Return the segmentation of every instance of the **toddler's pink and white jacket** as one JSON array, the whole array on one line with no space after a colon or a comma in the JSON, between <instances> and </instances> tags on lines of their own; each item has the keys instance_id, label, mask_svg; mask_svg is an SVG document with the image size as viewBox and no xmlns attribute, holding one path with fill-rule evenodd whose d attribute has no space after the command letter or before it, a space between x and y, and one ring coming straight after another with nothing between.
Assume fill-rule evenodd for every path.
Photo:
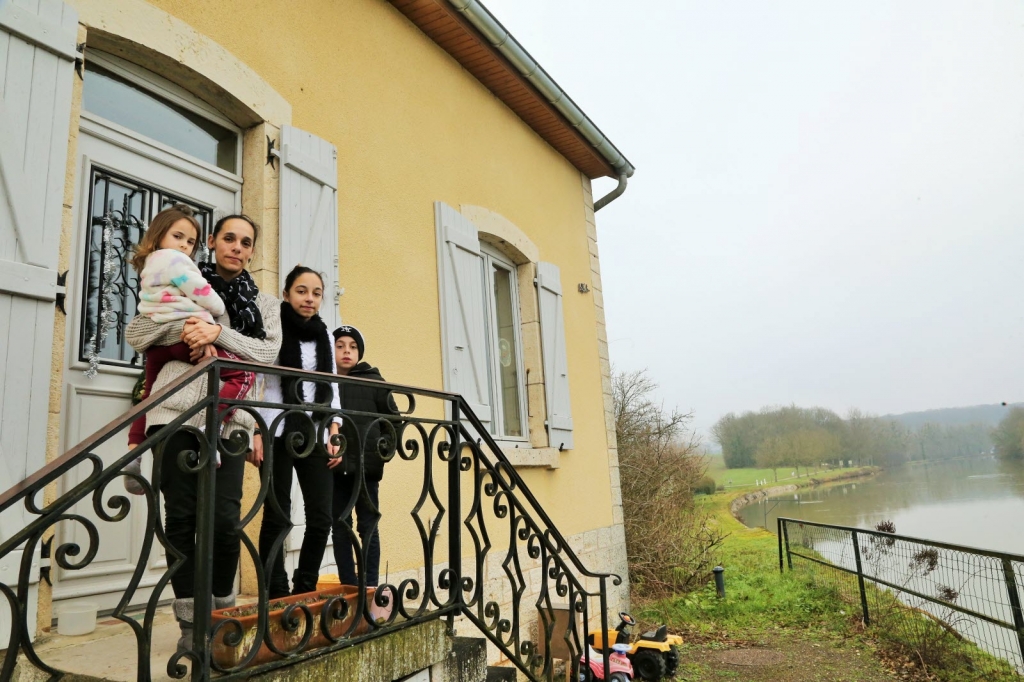
<instances>
[{"instance_id":1,"label":"toddler's pink and white jacket","mask_svg":"<svg viewBox=\"0 0 1024 682\"><path fill-rule=\"evenodd\" d=\"M184 320L194 316L213 324L214 318L224 314L225 308L223 301L206 280L190 257L176 249L158 249L148 256L140 278L140 298L137 311L155 322L160 323Z\"/></svg>"}]
</instances>

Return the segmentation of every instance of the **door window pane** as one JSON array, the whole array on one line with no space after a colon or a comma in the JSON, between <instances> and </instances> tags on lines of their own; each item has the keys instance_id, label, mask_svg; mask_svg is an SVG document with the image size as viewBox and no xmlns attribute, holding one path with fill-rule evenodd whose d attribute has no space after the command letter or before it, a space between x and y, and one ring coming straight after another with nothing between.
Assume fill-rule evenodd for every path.
<instances>
[{"instance_id":1,"label":"door window pane","mask_svg":"<svg viewBox=\"0 0 1024 682\"><path fill-rule=\"evenodd\" d=\"M83 109L232 173L237 172L237 156L238 134L178 105L169 102L105 69L87 63L83 89Z\"/></svg>"},{"instance_id":2,"label":"door window pane","mask_svg":"<svg viewBox=\"0 0 1024 682\"><path fill-rule=\"evenodd\" d=\"M213 209L118 175L95 166L91 175L91 188L84 274L82 328L78 357L85 362L96 350L102 364L139 365L139 357L125 339L124 330L136 313L139 293L138 275L129 262L134 247L139 243L153 216L162 209L181 202L192 207L203 230L197 243L204 244L212 223ZM105 239L104 232L109 223L110 230ZM103 268L108 261L113 267Z\"/></svg>"},{"instance_id":3,"label":"door window pane","mask_svg":"<svg viewBox=\"0 0 1024 682\"><path fill-rule=\"evenodd\" d=\"M512 272L493 263L494 306L497 328L496 340L497 344L496 352L499 378L501 411L504 435L511 437L523 437L519 373L519 350L517 346L516 319L514 308Z\"/></svg>"}]
</instances>

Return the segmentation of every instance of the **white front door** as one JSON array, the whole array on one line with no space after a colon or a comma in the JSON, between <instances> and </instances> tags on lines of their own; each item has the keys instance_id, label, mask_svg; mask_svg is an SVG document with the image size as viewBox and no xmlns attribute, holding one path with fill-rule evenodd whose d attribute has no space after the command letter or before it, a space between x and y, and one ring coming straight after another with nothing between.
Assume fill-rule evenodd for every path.
<instances>
[{"instance_id":1,"label":"white front door","mask_svg":"<svg viewBox=\"0 0 1024 682\"><path fill-rule=\"evenodd\" d=\"M130 408L132 390L141 372L140 359L124 339L124 328L136 313L138 276L128 262L133 245L137 244L155 213L179 201L193 207L207 232L218 216L239 210L241 177L91 112L87 95L82 116L78 146L79 186L76 193L76 220L65 307L67 316L61 438L62 451L69 449ZM144 603L166 566L162 547L156 541L148 559L141 557L148 522L146 498L126 494L120 477L111 482L103 496L104 503L116 495L126 496L133 506L127 518L117 523L102 522L94 510L91 496L73 510L94 523L100 536L96 559L78 571L52 567L54 602L84 598L98 603L102 611L115 607L140 560L147 565L133 603ZM87 530L79 523L63 522L55 546L72 541L82 547L83 555L89 546ZM107 465L127 452L127 427L96 451ZM86 471L84 466L62 479L62 492L71 488ZM152 454L143 456L143 471L148 475L152 468ZM139 88L127 96L139 96Z\"/></svg>"}]
</instances>

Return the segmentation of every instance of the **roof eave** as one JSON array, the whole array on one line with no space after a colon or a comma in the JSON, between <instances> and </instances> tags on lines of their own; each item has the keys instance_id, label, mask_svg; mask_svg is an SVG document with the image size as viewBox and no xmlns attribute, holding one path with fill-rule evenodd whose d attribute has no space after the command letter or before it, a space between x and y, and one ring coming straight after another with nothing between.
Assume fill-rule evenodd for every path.
<instances>
[{"instance_id":1,"label":"roof eave","mask_svg":"<svg viewBox=\"0 0 1024 682\"><path fill-rule=\"evenodd\" d=\"M539 135L589 178L631 176L635 169L629 161L515 39L478 0L388 0L400 11L487 87Z\"/></svg>"}]
</instances>

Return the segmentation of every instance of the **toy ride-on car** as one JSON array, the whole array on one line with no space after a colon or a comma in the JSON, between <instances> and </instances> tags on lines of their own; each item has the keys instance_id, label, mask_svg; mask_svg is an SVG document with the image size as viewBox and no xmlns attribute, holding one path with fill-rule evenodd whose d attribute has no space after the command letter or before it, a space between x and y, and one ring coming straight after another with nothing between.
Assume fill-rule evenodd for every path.
<instances>
[{"instance_id":1,"label":"toy ride-on car","mask_svg":"<svg viewBox=\"0 0 1024 682\"><path fill-rule=\"evenodd\" d=\"M632 664L633 672L637 679L655 682L664 678L672 678L678 669L679 661L678 646L682 644L682 638L677 635L668 635L666 625L661 625L657 630L644 633L631 643L631 631L636 622L627 612L619 613L620 621L618 627L604 635L601 630L593 630L588 637L588 641L596 650L603 651L607 646L606 642L628 645L626 652Z\"/></svg>"},{"instance_id":2,"label":"toy ride-on car","mask_svg":"<svg viewBox=\"0 0 1024 682\"><path fill-rule=\"evenodd\" d=\"M633 682L633 669L627 654L629 646L625 644L612 644L612 652L603 652L608 656L609 668L609 675L608 682ZM589 666L585 654L581 656L579 664L579 673L578 678L579 682L595 682L604 680L604 656L596 650L593 646L589 646Z\"/></svg>"}]
</instances>

